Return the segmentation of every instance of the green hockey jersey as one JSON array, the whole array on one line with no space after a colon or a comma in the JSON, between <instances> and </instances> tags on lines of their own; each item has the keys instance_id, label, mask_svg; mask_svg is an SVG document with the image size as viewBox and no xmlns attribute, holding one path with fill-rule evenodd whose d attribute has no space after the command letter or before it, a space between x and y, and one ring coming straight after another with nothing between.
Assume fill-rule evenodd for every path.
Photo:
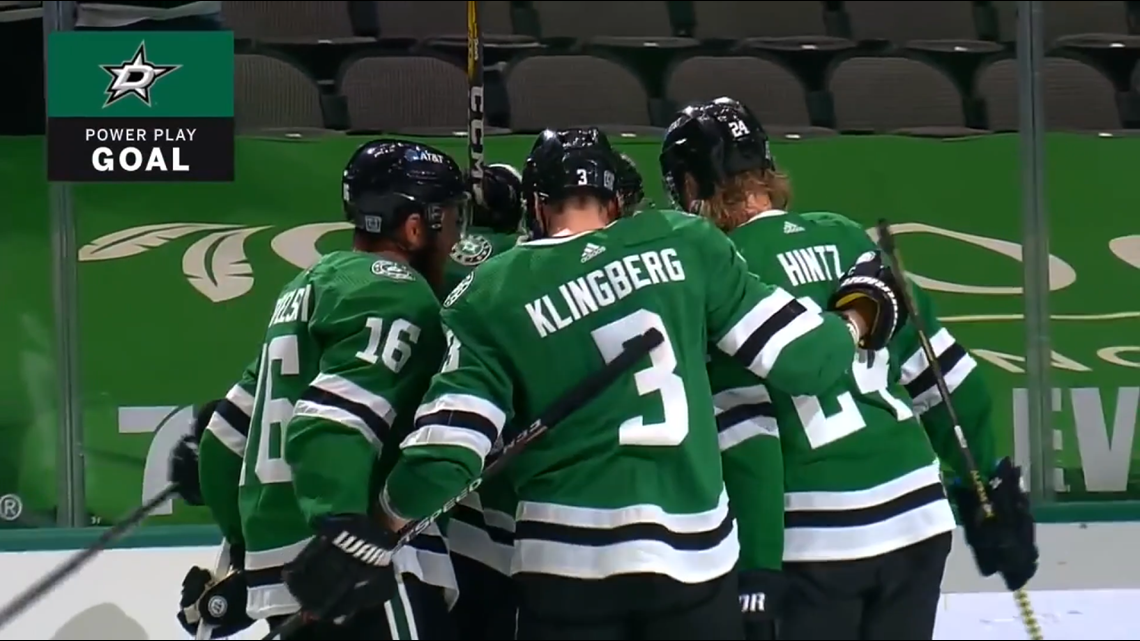
<instances>
[{"instance_id":1,"label":"green hockey jersey","mask_svg":"<svg viewBox=\"0 0 1140 641\"><path fill-rule=\"evenodd\" d=\"M835 314L814 314L788 294L753 277L729 240L705 220L674 211L645 210L599 230L526 242L477 268L444 302L443 320L449 344L446 358L417 414L415 430L402 444L402 454L387 482L383 501L397 514L413 519L433 512L481 473L486 455L503 435L504 425L525 425L559 397L621 353L627 341L655 328L667 338L632 371L525 449L507 471L518 496L512 574L537 573L592 580L630 573L657 573L691 584L724 575L736 565L739 547L723 484L712 401L705 366L709 343L778 386L803 394L824 392L848 370L855 351L847 323Z\"/></svg>"},{"instance_id":2,"label":"green hockey jersey","mask_svg":"<svg viewBox=\"0 0 1140 641\"><path fill-rule=\"evenodd\" d=\"M507 234L474 227L468 229L463 238L453 246L445 268L445 281L443 291L450 292L476 267L490 258L516 246L521 238L517 233Z\"/></svg>"},{"instance_id":3,"label":"green hockey jersey","mask_svg":"<svg viewBox=\"0 0 1140 641\"><path fill-rule=\"evenodd\" d=\"M453 510L447 527L449 547L452 553L466 557L498 571L508 573L513 549L514 511L517 501L508 482L499 480L486 483ZM508 234L473 226L453 248L446 266L444 291L449 292L459 285L474 269L492 257L513 248L524 239L517 233Z\"/></svg>"},{"instance_id":4,"label":"green hockey jersey","mask_svg":"<svg viewBox=\"0 0 1140 641\"><path fill-rule=\"evenodd\" d=\"M851 371L828 390L810 395L787 394L723 358L712 358L710 373L721 436L727 487L741 527L742 567L778 567L781 561L825 561L863 558L882 554L952 530L956 526L941 481L939 465L930 439L917 420L906 386L933 385L929 375L915 385L923 365L914 359L915 336L911 328L899 334L888 349L854 355ZM769 210L730 233L754 273L764 281L783 286L810 307L825 305L839 278L860 255L876 247L860 226L838 215L820 213L800 215ZM782 504L772 488L782 488ZM934 322L933 313L925 310L923 316ZM783 536L778 532L783 508ZM928 394L925 402L935 407Z\"/></svg>"},{"instance_id":5,"label":"green hockey jersey","mask_svg":"<svg viewBox=\"0 0 1140 641\"><path fill-rule=\"evenodd\" d=\"M242 461L246 446L257 383L257 361L243 371L243 375L219 403L209 421L199 444L199 471L202 497L223 535L231 544L244 546L238 502L238 491Z\"/></svg>"},{"instance_id":6,"label":"green hockey jersey","mask_svg":"<svg viewBox=\"0 0 1140 641\"><path fill-rule=\"evenodd\" d=\"M997 463L995 438L992 426L992 397L985 378L978 369L978 363L939 321L934 304L925 290L912 283L911 288L931 344L938 361L972 456L985 476ZM920 419L941 462L960 479L968 479L969 474L954 431L954 426L935 382L934 374L920 344L915 323L904 327L891 343L891 377L903 385L911 399L914 412Z\"/></svg>"},{"instance_id":7,"label":"green hockey jersey","mask_svg":"<svg viewBox=\"0 0 1140 641\"><path fill-rule=\"evenodd\" d=\"M293 279L282 291L271 316L259 358L230 394L250 410L244 444L234 420L218 413L201 445L211 453L201 460L204 494L215 513L229 512L219 520L228 536L233 527L235 505L221 504L235 494L230 486L233 462L240 459L236 508L249 583L248 614L256 619L295 612L297 604L280 580L280 571L312 538L311 522L320 515L372 512L384 475L399 451L394 447L383 450L384 443L397 444L410 430L414 413L445 350L437 298L425 280L405 264L362 252L333 252ZM434 528L395 558L396 567L434 585L454 590L454 577L439 530Z\"/></svg>"}]
</instances>

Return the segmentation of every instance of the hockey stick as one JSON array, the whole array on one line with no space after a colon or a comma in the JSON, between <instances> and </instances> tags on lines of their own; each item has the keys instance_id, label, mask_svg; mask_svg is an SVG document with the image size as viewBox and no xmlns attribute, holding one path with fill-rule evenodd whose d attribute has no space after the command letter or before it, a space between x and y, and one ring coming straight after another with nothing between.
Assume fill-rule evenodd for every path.
<instances>
[{"instance_id":1,"label":"hockey stick","mask_svg":"<svg viewBox=\"0 0 1140 641\"><path fill-rule=\"evenodd\" d=\"M658 329L651 329L625 343L623 351L611 361L563 394L542 412L537 419L498 450L498 456L487 463L481 475L436 511L426 517L411 522L401 529L396 543L388 553L389 560L399 550L424 531L441 516L449 511L478 488L486 480L496 475L529 444L604 391L652 350L664 342L664 335ZM263 637L263 641L282 638L293 634L308 621L304 612L296 612Z\"/></svg>"},{"instance_id":2,"label":"hockey stick","mask_svg":"<svg viewBox=\"0 0 1140 641\"><path fill-rule=\"evenodd\" d=\"M885 219L880 219L877 226L879 246L888 255L902 285L901 296L910 318L910 322L914 323L921 350L929 364L936 385L952 424L957 444L986 518L994 518L993 506L986 492L985 485L976 462L972 454L951 399L951 394L941 367L908 284L898 249L888 223ZM1038 641L1044 638L1027 593L1022 587L1012 593L1029 638Z\"/></svg>"},{"instance_id":3,"label":"hockey stick","mask_svg":"<svg viewBox=\"0 0 1140 641\"><path fill-rule=\"evenodd\" d=\"M213 574L215 582L229 569L231 562L231 548L228 540L223 539L216 560ZM200 619L197 628L194 639L199 640L206 640L211 638L213 627L205 623L204 619ZM207 602L206 606L208 609L209 605Z\"/></svg>"},{"instance_id":4,"label":"hockey stick","mask_svg":"<svg viewBox=\"0 0 1140 641\"><path fill-rule=\"evenodd\" d=\"M104 532L89 546L71 557L24 591L0 610L0 630L5 627L26 610L119 539L126 535L167 500L175 496L178 490L176 485L171 484L126 517Z\"/></svg>"},{"instance_id":5,"label":"hockey stick","mask_svg":"<svg viewBox=\"0 0 1140 641\"><path fill-rule=\"evenodd\" d=\"M483 142L484 134L484 81L483 44L478 17L479 2L470 0L467 3L467 68L468 90L468 146L469 188L476 205L485 205L483 186L485 167Z\"/></svg>"}]
</instances>

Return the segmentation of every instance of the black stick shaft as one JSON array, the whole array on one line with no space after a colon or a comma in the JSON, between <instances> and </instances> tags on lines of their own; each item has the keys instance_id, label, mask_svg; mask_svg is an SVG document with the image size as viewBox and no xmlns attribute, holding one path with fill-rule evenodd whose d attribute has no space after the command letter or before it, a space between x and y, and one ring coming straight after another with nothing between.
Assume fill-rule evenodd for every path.
<instances>
[{"instance_id":1,"label":"black stick shaft","mask_svg":"<svg viewBox=\"0 0 1140 641\"><path fill-rule=\"evenodd\" d=\"M124 519L105 531L91 545L75 554L16 597L0 610L0 629L4 628L16 618L84 566L100 553L138 526L148 515L177 493L177 487L171 484Z\"/></svg>"}]
</instances>

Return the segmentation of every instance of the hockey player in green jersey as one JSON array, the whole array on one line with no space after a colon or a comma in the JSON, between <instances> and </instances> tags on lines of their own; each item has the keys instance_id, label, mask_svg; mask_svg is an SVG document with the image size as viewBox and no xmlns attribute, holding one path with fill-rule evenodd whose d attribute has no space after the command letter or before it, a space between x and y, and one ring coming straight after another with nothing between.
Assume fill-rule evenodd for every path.
<instances>
[{"instance_id":1,"label":"hockey player in green jersey","mask_svg":"<svg viewBox=\"0 0 1140 641\"><path fill-rule=\"evenodd\" d=\"M452 639L444 594L455 586L445 544L435 528L387 562L375 552L392 546L381 514L374 511L383 477L398 452L396 445L410 430L414 411L445 351L437 295L447 254L459 236L467 201L463 176L452 158L427 145L380 139L358 148L347 165L342 184L344 211L355 227L354 250L329 253L285 286L272 313L259 357L229 394L202 438L200 467L203 494L231 544L244 546L249 616L274 622L300 609L315 618L295 638L332 639Z\"/></svg>"},{"instance_id":2,"label":"hockey player in green jersey","mask_svg":"<svg viewBox=\"0 0 1140 641\"><path fill-rule=\"evenodd\" d=\"M509 576L510 552L513 548L513 490L503 480L493 480L478 489L452 511L448 520L448 541L460 595L451 611L459 637L468 641L511 638L514 628L515 611ZM471 229L453 248L447 265L445 291L450 292L474 269L493 256L513 248L521 240L520 231L523 210L521 176L516 168L507 164L492 164L485 167L483 187L484 204L473 203Z\"/></svg>"},{"instance_id":3,"label":"hockey player in green jersey","mask_svg":"<svg viewBox=\"0 0 1140 641\"><path fill-rule=\"evenodd\" d=\"M722 436L726 485L740 524L742 604L751 639L773 639L772 616L779 616L780 639L931 639L941 580L955 522L941 482L938 457L963 471L950 426L912 326L907 324L886 348L861 352L853 360L851 372L827 391L805 395L791 394L714 354L709 370ZM689 211L709 217L731 237L759 279L782 286L802 300L825 304L845 277L879 260L877 249L861 227L836 214L795 214L784 211L791 196L787 179L776 170L763 129L752 113L734 100L721 99L684 110L666 135L661 156L662 171L674 199ZM926 298L920 297L925 326L936 328L937 346L977 461L995 461L989 420L990 400L973 360L937 322ZM1015 481L999 492L1015 500L1022 497ZM1008 511L1005 517L1022 524L1028 513ZM924 431L915 414L923 414Z\"/></svg>"},{"instance_id":4,"label":"hockey player in green jersey","mask_svg":"<svg viewBox=\"0 0 1140 641\"><path fill-rule=\"evenodd\" d=\"M228 548L230 571L216 578L213 571L199 567L192 567L183 580L177 620L191 637L196 636L200 625L208 626L212 638L227 638L249 627L255 623L246 615L247 585L244 572L243 549L240 544ZM202 405L197 410L190 434L183 437L170 454L169 481L178 488L179 495L190 505L204 505L199 468L199 446L210 421L221 411L226 411L231 401L219 398ZM240 542L240 525L226 538ZM220 510L215 518L220 522L226 519L228 511ZM207 446L216 441L211 437L207 442Z\"/></svg>"},{"instance_id":5,"label":"hockey player in green jersey","mask_svg":"<svg viewBox=\"0 0 1140 641\"><path fill-rule=\"evenodd\" d=\"M431 514L478 476L495 443L512 435L503 426L527 423L558 396L622 353L625 342L654 328L667 337L639 366L528 447L507 471L519 497L512 571L520 592L516 639L742 639L734 569L739 549L722 481L716 428L705 363L709 343L779 387L798 394L822 393L849 370L857 342L885 344L897 324L898 308L885 283L871 280L842 287L846 303L838 314L809 309L787 293L753 278L728 239L704 219L672 211L645 210L621 220L615 184L616 157L604 135L594 128L541 133L522 172L530 240L480 266L444 301L443 318L449 348L380 500L395 524Z\"/></svg>"},{"instance_id":6,"label":"hockey player in green jersey","mask_svg":"<svg viewBox=\"0 0 1140 641\"><path fill-rule=\"evenodd\" d=\"M520 224L522 216L521 177L517 169L507 164L491 164L485 168L483 185L484 203L473 203L471 227L452 249L445 274L444 292L450 292L473 269L493 256L514 247L520 239Z\"/></svg>"}]
</instances>

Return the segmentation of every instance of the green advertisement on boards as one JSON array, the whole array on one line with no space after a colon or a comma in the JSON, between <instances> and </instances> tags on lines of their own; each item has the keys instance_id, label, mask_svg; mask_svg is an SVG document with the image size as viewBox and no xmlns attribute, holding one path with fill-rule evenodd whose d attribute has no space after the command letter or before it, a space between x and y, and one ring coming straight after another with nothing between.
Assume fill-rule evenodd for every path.
<instances>
[{"instance_id":1,"label":"green advertisement on boards","mask_svg":"<svg viewBox=\"0 0 1140 641\"><path fill-rule=\"evenodd\" d=\"M168 450L188 428L195 404L223 395L253 355L278 291L286 280L325 251L349 246L350 236L341 214L339 180L344 161L363 138L334 137L313 141L237 139L234 184L81 184L73 187L79 267L79 359L88 511L93 523L109 523L164 487ZM1025 384L1020 178L1017 136L997 135L968 140L940 141L894 137L849 137L775 144L776 161L793 178L793 209L837 211L871 226L882 216L892 221L909 268L933 294L943 320L982 364L995 396L1001 453L1029 455L1029 430ZM1050 204L1052 393L1056 474L1051 478L1058 502L1140 499L1140 469L1134 436L1140 392L1140 301L1125 294L1140 288L1140 225L1131 216L1140 206L1129 168L1140 155L1140 141L1053 134L1048 138L1048 195ZM0 312L0 359L17 365L0 373L0 520L19 526L50 525L56 504L56 359L52 352L51 239L41 140L0 138L0 183L19 187L6 193L9 214L0 219L0 268L10 306ZM642 167L650 199L665 202L657 175L657 140L630 137L617 142ZM486 147L488 161L520 164L531 144L530 137L489 137ZM205 522L204 513L174 502L147 523ZM460 160L467 157L463 138L431 141Z\"/></svg>"}]
</instances>

